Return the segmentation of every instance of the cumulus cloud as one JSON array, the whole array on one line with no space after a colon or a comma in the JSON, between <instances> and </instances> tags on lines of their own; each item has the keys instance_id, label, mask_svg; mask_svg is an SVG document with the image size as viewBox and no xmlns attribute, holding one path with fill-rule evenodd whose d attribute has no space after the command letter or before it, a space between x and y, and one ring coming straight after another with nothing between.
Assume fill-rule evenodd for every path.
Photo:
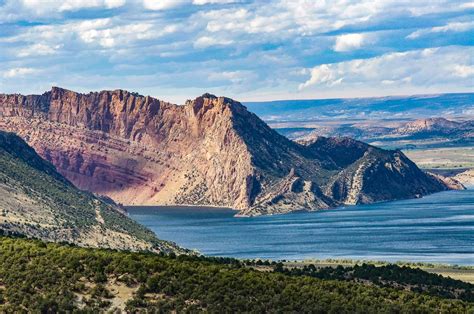
<instances>
[{"instance_id":1,"label":"cumulus cloud","mask_svg":"<svg viewBox=\"0 0 474 314\"><path fill-rule=\"evenodd\" d=\"M337 36L336 39L335 44L333 48L336 51L341 52L348 51L361 48L364 44L366 40L366 35L362 34L345 34L343 35Z\"/></svg>"},{"instance_id":2,"label":"cumulus cloud","mask_svg":"<svg viewBox=\"0 0 474 314\"><path fill-rule=\"evenodd\" d=\"M323 64L310 69L310 78L299 86L300 90L312 87L318 88L331 87L335 85L354 88L358 86L374 86L392 85L403 86L408 84L421 87L454 83L463 86L470 86L469 80L464 79L474 75L472 55L474 51L473 47L446 47L444 48L434 48L402 52L390 53L377 57L366 59L360 59L330 64Z\"/></svg>"}]
</instances>

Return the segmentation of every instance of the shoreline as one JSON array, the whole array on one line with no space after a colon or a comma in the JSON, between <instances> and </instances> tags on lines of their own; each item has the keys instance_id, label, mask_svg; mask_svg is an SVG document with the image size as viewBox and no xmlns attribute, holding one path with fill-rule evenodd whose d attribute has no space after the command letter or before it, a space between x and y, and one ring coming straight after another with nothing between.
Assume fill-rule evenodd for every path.
<instances>
[{"instance_id":1,"label":"shoreline","mask_svg":"<svg viewBox=\"0 0 474 314\"><path fill-rule=\"evenodd\" d=\"M128 208L146 207L161 208L185 207L194 208L200 208L219 209L223 209L235 211L240 211L229 207L225 207L216 205L202 205L182 204L174 204L172 205L122 205L123 207Z\"/></svg>"},{"instance_id":2,"label":"shoreline","mask_svg":"<svg viewBox=\"0 0 474 314\"><path fill-rule=\"evenodd\" d=\"M285 212L266 213L246 214L241 214L242 210L216 205L203 205L183 204L161 205L128 205L120 204L126 210L128 215L128 208L178 208L182 207L187 208L204 209L225 210L235 212L233 218L251 218L271 216L291 214L300 213L313 213L331 210L343 209L349 207L363 206L395 202L412 200L417 199L422 199L429 196L448 192L461 191L457 189L450 189L448 190L440 191L419 196L420 197L403 198L391 200L383 200L370 203L366 204L340 204L340 206L333 207L329 208L323 208L314 210L302 209L298 209ZM472 185L465 185L463 190L474 190L474 184Z\"/></svg>"}]
</instances>

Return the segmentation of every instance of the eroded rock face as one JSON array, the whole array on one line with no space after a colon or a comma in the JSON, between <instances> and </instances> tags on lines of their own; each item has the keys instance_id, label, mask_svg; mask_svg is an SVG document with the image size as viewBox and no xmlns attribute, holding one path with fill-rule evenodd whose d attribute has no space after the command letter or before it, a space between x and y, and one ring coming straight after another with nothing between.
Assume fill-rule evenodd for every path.
<instances>
[{"instance_id":1,"label":"eroded rock face","mask_svg":"<svg viewBox=\"0 0 474 314\"><path fill-rule=\"evenodd\" d=\"M396 129L392 132L395 134L412 134L424 132L448 132L452 130L456 130L460 128L463 124L458 122L448 120L444 118L430 118L426 119L419 119L412 122L407 123L399 128Z\"/></svg>"},{"instance_id":2,"label":"eroded rock face","mask_svg":"<svg viewBox=\"0 0 474 314\"><path fill-rule=\"evenodd\" d=\"M474 188L474 169L469 169L454 176L454 179L463 184L472 188L473 186Z\"/></svg>"},{"instance_id":3,"label":"eroded rock face","mask_svg":"<svg viewBox=\"0 0 474 314\"><path fill-rule=\"evenodd\" d=\"M319 138L305 144L293 142L278 134L242 105L230 99L206 94L180 106L120 90L82 94L58 88L39 96L0 95L0 128L18 133L44 158L52 162L62 174L80 188L106 195L123 204L184 204L224 206L240 210L242 215L281 213L301 209L313 210L332 207L342 204L354 204L401 198L416 197L447 189L447 185L440 180L424 173L399 151L384 151L354 140Z\"/></svg>"}]
</instances>

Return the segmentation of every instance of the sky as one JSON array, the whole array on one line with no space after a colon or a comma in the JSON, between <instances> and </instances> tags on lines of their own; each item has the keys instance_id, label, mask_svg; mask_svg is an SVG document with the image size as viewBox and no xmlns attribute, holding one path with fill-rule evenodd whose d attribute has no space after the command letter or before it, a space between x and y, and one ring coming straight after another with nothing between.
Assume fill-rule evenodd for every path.
<instances>
[{"instance_id":1,"label":"sky","mask_svg":"<svg viewBox=\"0 0 474 314\"><path fill-rule=\"evenodd\" d=\"M180 104L207 92L244 101L382 96L474 91L474 2L450 0L358 0L279 0L271 1L249 0L0 0L0 93L40 94L56 86L83 92L120 88Z\"/></svg>"}]
</instances>

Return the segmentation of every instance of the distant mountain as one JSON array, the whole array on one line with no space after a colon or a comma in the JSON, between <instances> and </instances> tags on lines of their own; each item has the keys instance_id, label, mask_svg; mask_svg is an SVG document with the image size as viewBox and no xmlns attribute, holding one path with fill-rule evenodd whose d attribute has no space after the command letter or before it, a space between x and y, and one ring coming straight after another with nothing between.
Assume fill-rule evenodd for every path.
<instances>
[{"instance_id":1,"label":"distant mountain","mask_svg":"<svg viewBox=\"0 0 474 314\"><path fill-rule=\"evenodd\" d=\"M408 136L428 136L451 135L455 135L467 137L474 137L474 120L459 122L447 120L446 118L439 118L419 119L405 124L389 132L393 135Z\"/></svg>"},{"instance_id":2,"label":"distant mountain","mask_svg":"<svg viewBox=\"0 0 474 314\"><path fill-rule=\"evenodd\" d=\"M418 95L410 96L400 96L373 98L331 99L301 100L289 100L262 102L248 102L244 103L250 111L256 114L268 123L273 123L287 121L303 121L335 119L339 120L350 119L382 119L386 120L407 118L411 119L431 117L453 117L474 118L474 93L459 93L455 94Z\"/></svg>"},{"instance_id":3,"label":"distant mountain","mask_svg":"<svg viewBox=\"0 0 474 314\"><path fill-rule=\"evenodd\" d=\"M445 145L469 145L474 144L474 120L462 121L453 121L443 118L437 117L435 118L421 119L393 124L391 127L368 122L356 123L344 123L340 125L334 124L331 126L315 127L305 131L300 130L292 132L284 131L289 138L306 140L323 136L349 137L371 143L375 143L379 146L397 147L404 146L408 148L412 147L420 141L425 140L429 140L429 145L432 146L439 142Z\"/></svg>"},{"instance_id":4,"label":"distant mountain","mask_svg":"<svg viewBox=\"0 0 474 314\"><path fill-rule=\"evenodd\" d=\"M67 242L89 247L99 247L132 250L145 250L169 252L177 252L181 250L169 243L157 239L152 232L128 218L118 206L110 202L106 202L87 192L80 191L55 170L54 166L37 155L35 151L16 135L0 131L0 233L9 234L18 234L56 242Z\"/></svg>"},{"instance_id":5,"label":"distant mountain","mask_svg":"<svg viewBox=\"0 0 474 314\"><path fill-rule=\"evenodd\" d=\"M121 90L82 94L55 87L42 95L0 95L0 128L16 132L32 145L44 158L52 162L60 172L80 188L106 195L124 204L176 204L211 205L239 209L241 215L254 215L280 213L303 209L314 210L333 207L343 204L355 204L416 197L453 188L441 179L425 173L399 151L385 151L354 140L319 138L304 144L293 142L280 135L240 103L228 98L205 94L180 106Z\"/></svg>"}]
</instances>

